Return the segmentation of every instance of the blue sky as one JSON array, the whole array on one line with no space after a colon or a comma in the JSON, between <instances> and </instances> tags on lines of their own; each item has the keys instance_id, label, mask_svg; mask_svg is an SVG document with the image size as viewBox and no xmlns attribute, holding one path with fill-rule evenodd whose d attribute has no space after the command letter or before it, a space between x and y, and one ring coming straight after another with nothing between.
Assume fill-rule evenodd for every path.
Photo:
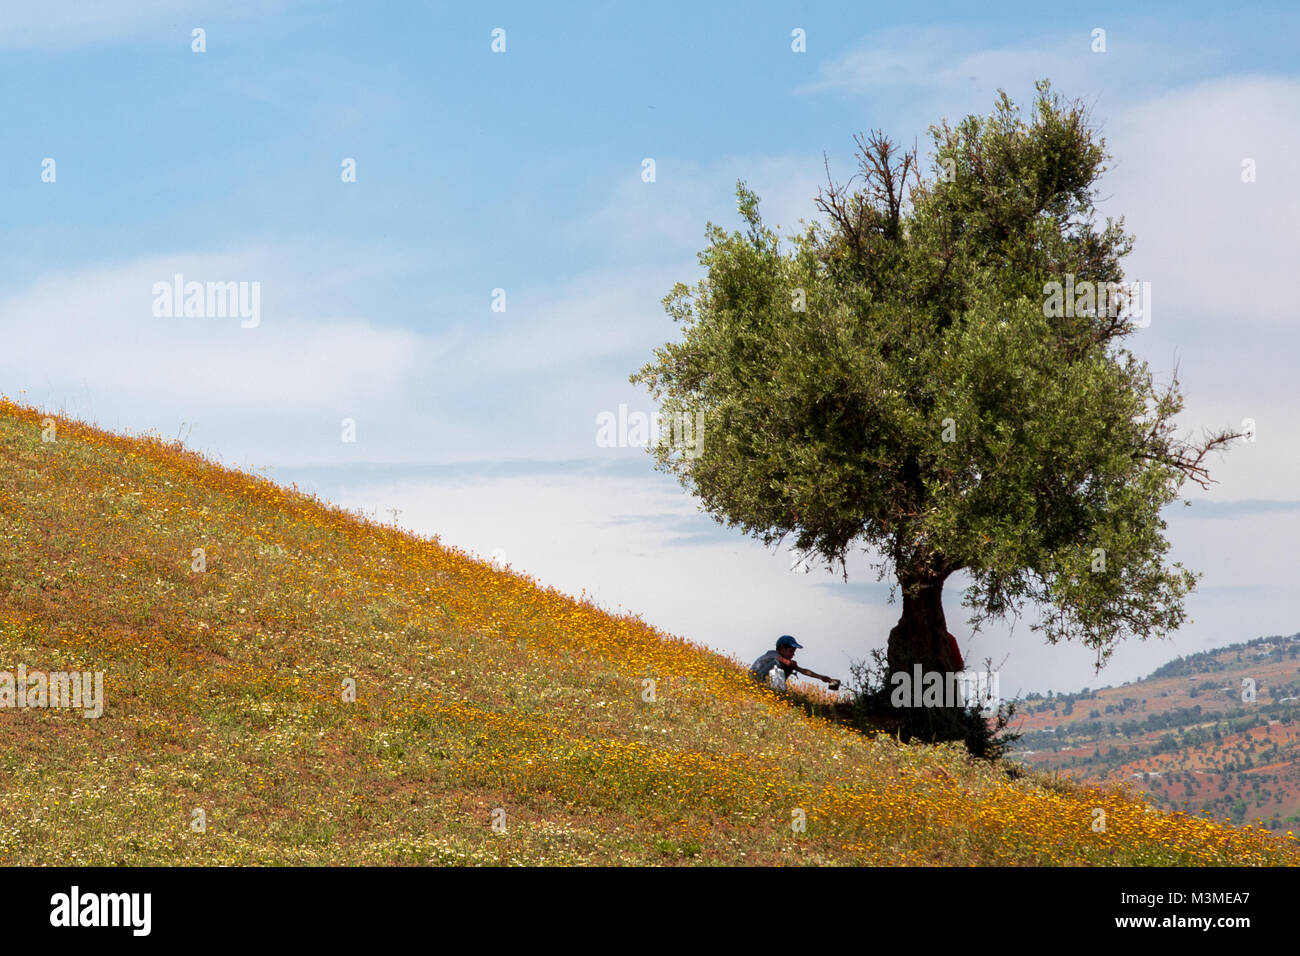
<instances>
[{"instance_id":1,"label":"blue sky","mask_svg":"<svg viewBox=\"0 0 1300 956\"><path fill-rule=\"evenodd\" d=\"M937 120L990 109L999 86L1024 102L1038 76L1090 104L1117 160L1102 189L1107 213L1126 216L1138 239L1129 274L1153 282L1153 322L1129 343L1165 377L1177 363L1187 396L1186 431L1258 420L1260 438L1215 465L1221 483L1169 518L1176 558L1207 574L1188 625L1173 643L1126 647L1099 678L1080 648L1044 648L1024 624L970 637L952 585L948 619L969 657L1002 660L1008 689L1067 689L1132 679L1177 654L1300 627L1292 586L1300 432L1293 409L1297 308L1291 280L1300 244L1298 12L1280 3L1245 12L1209 4L998 5L720 4L439 4L54 0L0 9L1 216L0 392L125 430L188 434L191 446L358 506L400 509L399 523L510 564L748 660L784 631L806 636L808 666L836 672L883 640L899 611L861 565L848 586L824 575L791 575L789 558L717 527L637 448L597 448L595 416L619 408L653 410L626 378L676 331L659 303L674 281L695 281L706 220L735 228L735 180L757 189L767 221L789 227L811 216L825 156L837 181L852 175L853 134L878 126L909 144ZM229 318L167 319L151 315L152 286L179 273L192 280L259 282L262 312L256 329ZM341 419L356 421L357 442L340 441ZM206 30L206 53L191 51L193 28ZM492 53L492 29L505 29L506 52ZM1256 161L1256 182L1240 181L1243 159ZM356 183L339 177L346 158L356 160ZM794 29L806 32L807 52L791 51ZM1106 52L1093 52L1093 29L1106 30ZM655 159L655 182L641 181L644 158ZM493 289L505 289L506 311L492 311ZM41 181L45 158L55 160L55 182Z\"/></svg>"}]
</instances>

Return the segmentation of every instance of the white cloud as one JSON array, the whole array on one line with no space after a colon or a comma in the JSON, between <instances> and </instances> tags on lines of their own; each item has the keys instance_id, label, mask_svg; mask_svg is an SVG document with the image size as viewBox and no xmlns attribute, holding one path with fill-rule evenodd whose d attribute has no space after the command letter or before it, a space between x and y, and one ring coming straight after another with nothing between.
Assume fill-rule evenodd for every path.
<instances>
[{"instance_id":1,"label":"white cloud","mask_svg":"<svg viewBox=\"0 0 1300 956\"><path fill-rule=\"evenodd\" d=\"M661 343L655 340L658 328L667 320L660 301L678 277L674 272L659 267L633 270L605 270L559 279L549 286L508 291L506 313L492 313L475 322L473 334L461 337L461 348L452 357L499 375L567 370L598 360L625 357Z\"/></svg>"},{"instance_id":2,"label":"white cloud","mask_svg":"<svg viewBox=\"0 0 1300 956\"><path fill-rule=\"evenodd\" d=\"M313 283L313 273L329 271L314 249L300 248L292 255L282 248L272 256L259 247L219 253L180 253L44 275L0 301L0 377L8 394L107 424L138 430L175 430L181 421L198 424L193 441L201 447L246 461L276 453L326 458L355 450L339 448L340 421L349 416L388 423L404 416L407 429L426 416L408 406L403 388L432 362L439 346L436 338L382 325L371 316L302 309L296 304L297 292ZM261 283L261 314L258 326L243 329L240 318L160 318L153 316L154 283L171 281L178 272L187 280ZM371 262L371 275L382 274L387 267L378 256Z\"/></svg>"},{"instance_id":3,"label":"white cloud","mask_svg":"<svg viewBox=\"0 0 1300 956\"><path fill-rule=\"evenodd\" d=\"M1215 330L1224 341L1241 334L1242 326L1257 321L1295 323L1298 297L1292 287L1295 257L1300 251L1300 181L1295 174L1295 158L1300 152L1300 130L1289 118L1300 115L1300 81L1261 77L1239 77L1207 82L1136 103L1105 123L1115 168L1103 180L1104 213L1123 216L1138 240L1129 262L1130 275L1151 281L1156 302L1152 325L1192 320ZM1255 162L1257 181L1242 182L1243 161Z\"/></svg>"},{"instance_id":4,"label":"white cloud","mask_svg":"<svg viewBox=\"0 0 1300 956\"><path fill-rule=\"evenodd\" d=\"M796 94L838 92L852 97L871 96L874 126L901 120L904 110L918 135L941 118L955 121L968 114L985 115L993 109L997 89L1004 89L1017 103L1030 103L1036 81L1048 77L1063 94L1093 100L1104 88L1129 87L1141 76L1142 64L1154 53L1150 46L1130 34L1121 52L1092 53L1090 31L1084 28L1075 33L998 46L988 45L996 39L990 31L939 25L914 25L889 28L871 35L850 52L818 64L818 78L795 89ZM895 128L896 137L911 139Z\"/></svg>"},{"instance_id":5,"label":"white cloud","mask_svg":"<svg viewBox=\"0 0 1300 956\"><path fill-rule=\"evenodd\" d=\"M26 287L0 299L0 379L7 394L116 427L175 431L182 422L197 423L195 445L241 461L467 461L488 458L573 458L594 453L596 415L623 402L651 412L650 398L626 380L674 330L659 301L677 276L664 269L623 269L569 276L555 283L509 290L507 313L480 311L467 321L451 302L436 303L434 322L423 327L386 322L394 280L408 265L384 249L362 253L338 242L248 247L226 252L178 253L39 275ZM178 272L187 280L259 282L262 320L256 328L242 328L240 318L155 318L153 284L171 281ZM357 419L358 443L342 445L339 424L344 416ZM344 300L363 304L343 312L333 304Z\"/></svg>"},{"instance_id":6,"label":"white cloud","mask_svg":"<svg viewBox=\"0 0 1300 956\"><path fill-rule=\"evenodd\" d=\"M91 381L112 395L175 400L187 395L219 396L224 408L274 408L284 411L347 400L391 388L394 379L410 373L419 358L418 339L405 331L379 328L359 318L306 316L292 310L291 300L275 288L280 276L255 254L239 253L156 256L115 267L98 267L42 277L25 291L0 302L0 324L7 347L2 359L8 381L35 387L48 380ZM262 294L260 325L242 329L240 318L157 318L152 313L154 283L171 282L177 273L189 280L259 282Z\"/></svg>"},{"instance_id":7,"label":"white cloud","mask_svg":"<svg viewBox=\"0 0 1300 956\"><path fill-rule=\"evenodd\" d=\"M1219 483L1208 493L1189 485L1192 499L1292 498L1295 474L1300 472L1300 423L1294 414L1294 370L1298 328L1293 258L1300 252L1300 183L1291 171L1300 148L1300 131L1283 118L1300 114L1300 82L1279 78L1235 77L1204 83L1137 102L1107 121L1108 143L1116 167L1102 181L1103 213L1123 217L1137 244L1125 267L1129 276L1151 282L1151 324L1129 340L1130 347L1146 358L1164 382L1177 361L1187 408L1180 416L1185 431L1199 436L1201 428L1241 428L1243 418L1255 418L1259 436L1254 444L1237 443L1228 453L1211 461L1211 474ZM1257 182L1242 182L1242 159L1256 160Z\"/></svg>"}]
</instances>

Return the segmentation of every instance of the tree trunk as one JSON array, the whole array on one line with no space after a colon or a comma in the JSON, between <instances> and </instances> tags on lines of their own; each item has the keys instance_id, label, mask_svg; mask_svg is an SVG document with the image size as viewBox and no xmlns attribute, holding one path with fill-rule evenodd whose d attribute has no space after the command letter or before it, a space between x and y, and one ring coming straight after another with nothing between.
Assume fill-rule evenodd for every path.
<instances>
[{"instance_id":1,"label":"tree trunk","mask_svg":"<svg viewBox=\"0 0 1300 956\"><path fill-rule=\"evenodd\" d=\"M943 581L914 585L915 590L910 595L908 585L903 586L903 610L899 621L889 634L887 657L890 674L900 671L912 675L914 664L921 663L923 672L935 671L944 673L956 670L956 662L952 659L947 640L947 630L942 604Z\"/></svg>"},{"instance_id":2,"label":"tree trunk","mask_svg":"<svg viewBox=\"0 0 1300 956\"><path fill-rule=\"evenodd\" d=\"M948 691L955 685L949 676L959 670L947 642L947 630L942 604L943 580L903 584L903 608L899 623L890 631L887 652L888 671L885 688L902 739L917 738L928 741L967 739L969 734L964 711ZM925 676L939 674L940 700L924 696Z\"/></svg>"}]
</instances>

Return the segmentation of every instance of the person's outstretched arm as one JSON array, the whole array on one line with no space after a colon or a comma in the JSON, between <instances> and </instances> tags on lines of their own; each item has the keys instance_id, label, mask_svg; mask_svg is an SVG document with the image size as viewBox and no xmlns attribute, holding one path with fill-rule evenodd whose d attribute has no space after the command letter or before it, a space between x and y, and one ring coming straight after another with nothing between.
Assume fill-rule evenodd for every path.
<instances>
[{"instance_id":1,"label":"person's outstretched arm","mask_svg":"<svg viewBox=\"0 0 1300 956\"><path fill-rule=\"evenodd\" d=\"M831 686L831 690L839 690L840 681L817 673L799 666L795 665L794 669L799 673L822 681Z\"/></svg>"}]
</instances>

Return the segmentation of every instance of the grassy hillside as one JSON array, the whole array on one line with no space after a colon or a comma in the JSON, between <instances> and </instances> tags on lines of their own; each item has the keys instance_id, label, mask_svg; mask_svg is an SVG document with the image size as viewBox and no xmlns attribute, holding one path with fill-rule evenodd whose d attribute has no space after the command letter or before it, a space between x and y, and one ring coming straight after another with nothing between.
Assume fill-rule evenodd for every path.
<instances>
[{"instance_id":1,"label":"grassy hillside","mask_svg":"<svg viewBox=\"0 0 1300 956\"><path fill-rule=\"evenodd\" d=\"M1171 661L1145 679L1124 685L1024 701L1017 756L1032 767L1060 772L1080 781L1129 781L1155 805L1241 822L1249 820L1280 834L1300 829L1300 680L1300 635L1265 637Z\"/></svg>"},{"instance_id":2,"label":"grassy hillside","mask_svg":"<svg viewBox=\"0 0 1300 956\"><path fill-rule=\"evenodd\" d=\"M43 438L44 413L3 400L0 413L0 671L103 670L105 710L96 720L68 710L0 708L0 861L11 863L752 863L1131 864L1300 862L1298 845L1254 830L1159 813L1120 793L1080 789L969 762L959 748L902 747L883 735L869 738L805 715L748 678L737 663L627 617L615 617L438 543L369 522L251 475L224 469L161 439L119 437L61 418ZM356 702L343 699L348 679L356 682ZM193 570L201 547L207 568Z\"/></svg>"}]
</instances>

